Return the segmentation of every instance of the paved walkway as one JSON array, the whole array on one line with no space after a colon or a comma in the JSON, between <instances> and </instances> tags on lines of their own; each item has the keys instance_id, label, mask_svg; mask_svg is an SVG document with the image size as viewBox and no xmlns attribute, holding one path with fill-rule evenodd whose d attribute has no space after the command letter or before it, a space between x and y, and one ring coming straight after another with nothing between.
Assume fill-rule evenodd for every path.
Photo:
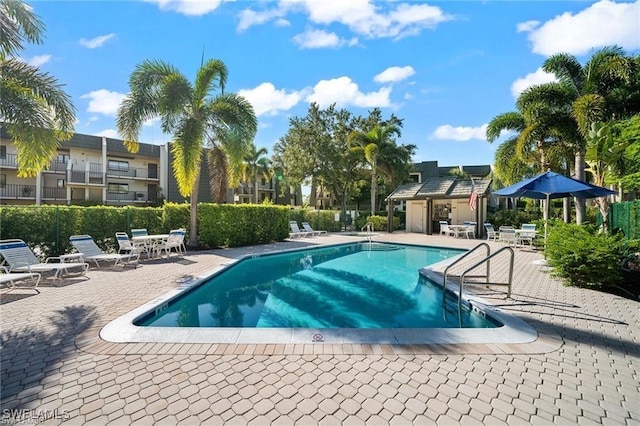
<instances>
[{"instance_id":1,"label":"paved walkway","mask_svg":"<svg viewBox=\"0 0 640 426\"><path fill-rule=\"evenodd\" d=\"M299 345L123 344L104 342L97 337L100 329L110 321L173 288L181 277L203 274L231 258L283 248L352 240L343 236L328 236L261 246L193 253L182 259L145 262L138 269L91 269L86 279L68 279L60 285L41 284L41 294L20 290L0 295L0 309L2 329L0 350L2 422L50 418L48 423L83 424L199 424L361 424L597 424L640 425L640 303L599 292L566 287L551 277L547 269L531 263L542 255L527 249L517 249L513 299L507 300L489 295L487 299L530 323L542 336L534 345L505 345L498 350L487 345L449 345L389 347L382 345L327 345L322 343ZM395 233L378 235L377 240L470 248L479 241L416 234Z\"/></svg>"}]
</instances>

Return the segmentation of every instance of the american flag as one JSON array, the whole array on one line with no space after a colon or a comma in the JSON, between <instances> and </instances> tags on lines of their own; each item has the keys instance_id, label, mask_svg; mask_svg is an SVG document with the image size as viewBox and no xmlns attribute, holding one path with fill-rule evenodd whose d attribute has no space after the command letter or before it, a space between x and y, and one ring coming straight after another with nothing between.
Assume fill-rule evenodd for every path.
<instances>
[{"instance_id":1,"label":"american flag","mask_svg":"<svg viewBox=\"0 0 640 426\"><path fill-rule=\"evenodd\" d=\"M474 211L477 207L478 196L479 196L478 192L475 186L472 181L472 191L469 197L468 204L471 210Z\"/></svg>"}]
</instances>

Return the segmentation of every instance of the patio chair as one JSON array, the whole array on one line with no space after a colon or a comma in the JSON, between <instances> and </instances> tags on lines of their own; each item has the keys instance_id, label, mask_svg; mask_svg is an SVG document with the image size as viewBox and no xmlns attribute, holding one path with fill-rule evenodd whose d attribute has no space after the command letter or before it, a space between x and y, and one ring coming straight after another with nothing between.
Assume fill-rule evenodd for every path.
<instances>
[{"instance_id":1,"label":"patio chair","mask_svg":"<svg viewBox=\"0 0 640 426\"><path fill-rule=\"evenodd\" d=\"M41 273L16 273L10 274L6 267L2 266L1 268L2 272L0 275L0 285L6 283L10 285L9 291L18 288L27 288L32 289L39 293L39 290L37 290L41 277ZM31 281L31 285L28 286L20 284L16 284L27 280Z\"/></svg>"},{"instance_id":2,"label":"patio chair","mask_svg":"<svg viewBox=\"0 0 640 426\"><path fill-rule=\"evenodd\" d=\"M440 234L443 235L454 235L455 233L449 226L448 222L446 221L439 221L440 229Z\"/></svg>"},{"instance_id":3,"label":"patio chair","mask_svg":"<svg viewBox=\"0 0 640 426\"><path fill-rule=\"evenodd\" d=\"M130 240L128 235L124 232L116 232L116 237L119 247L118 253L121 254L123 253L128 254L134 253L140 255L145 252L148 258L152 257L147 247L145 243L133 242Z\"/></svg>"},{"instance_id":4,"label":"patio chair","mask_svg":"<svg viewBox=\"0 0 640 426\"><path fill-rule=\"evenodd\" d=\"M41 263L24 241L19 239L9 239L0 241L0 254L3 258L3 264L6 264L10 273L18 272L37 273L54 272L54 279L60 279L62 275L66 274L77 273L84 275L89 265L83 262L65 262L64 260L70 256L52 257L46 258L44 263ZM55 260L59 263L51 262Z\"/></svg>"},{"instance_id":5,"label":"patio chair","mask_svg":"<svg viewBox=\"0 0 640 426\"><path fill-rule=\"evenodd\" d=\"M465 231L465 235L467 239L471 238L474 239L476 238L475 231L475 227L476 229L477 222L473 222L472 221L464 223L466 227Z\"/></svg>"},{"instance_id":6,"label":"patio chair","mask_svg":"<svg viewBox=\"0 0 640 426\"><path fill-rule=\"evenodd\" d=\"M289 224L291 232L289 234L289 238L300 237L300 238L305 237L306 237L313 234L306 231L301 231L299 228L297 221L290 221Z\"/></svg>"},{"instance_id":7,"label":"patio chair","mask_svg":"<svg viewBox=\"0 0 640 426\"><path fill-rule=\"evenodd\" d=\"M533 246L533 242L536 237L536 224L522 224L520 229L517 233L518 243L524 245L524 243L528 243L531 248Z\"/></svg>"},{"instance_id":8,"label":"patio chair","mask_svg":"<svg viewBox=\"0 0 640 426\"><path fill-rule=\"evenodd\" d=\"M487 234L487 240L497 241L499 237L499 233L495 231L494 226L490 223L485 223L484 226L485 229Z\"/></svg>"},{"instance_id":9,"label":"patio chair","mask_svg":"<svg viewBox=\"0 0 640 426\"><path fill-rule=\"evenodd\" d=\"M70 241L74 248L80 253L86 261L91 261L95 262L96 266L100 267L100 261L109 262L113 261L115 263L111 266L121 265L125 266L125 263L133 263L137 266L140 254L141 253L130 253L126 254L112 253L105 253L98 247L91 236L87 235L75 235L70 237Z\"/></svg>"},{"instance_id":10,"label":"patio chair","mask_svg":"<svg viewBox=\"0 0 640 426\"><path fill-rule=\"evenodd\" d=\"M169 259L172 250L175 250L176 254L183 256L186 252L186 248L184 245L184 240L186 232L185 229L179 229L171 230L166 240L157 242L153 247L153 251L161 257L163 250Z\"/></svg>"},{"instance_id":11,"label":"patio chair","mask_svg":"<svg viewBox=\"0 0 640 426\"><path fill-rule=\"evenodd\" d=\"M499 229L499 239L498 241L506 245L510 245L517 246L518 244L515 228L511 226L501 226Z\"/></svg>"},{"instance_id":12,"label":"patio chair","mask_svg":"<svg viewBox=\"0 0 640 426\"><path fill-rule=\"evenodd\" d=\"M301 223L304 230L305 231L309 233L311 233L312 236L317 236L328 233L326 232L328 231L320 230L317 231L312 228L308 222L303 222Z\"/></svg>"},{"instance_id":13,"label":"patio chair","mask_svg":"<svg viewBox=\"0 0 640 426\"><path fill-rule=\"evenodd\" d=\"M131 229L131 235L132 237L139 236L144 236L148 235L148 232L146 228L140 228L138 229Z\"/></svg>"}]
</instances>

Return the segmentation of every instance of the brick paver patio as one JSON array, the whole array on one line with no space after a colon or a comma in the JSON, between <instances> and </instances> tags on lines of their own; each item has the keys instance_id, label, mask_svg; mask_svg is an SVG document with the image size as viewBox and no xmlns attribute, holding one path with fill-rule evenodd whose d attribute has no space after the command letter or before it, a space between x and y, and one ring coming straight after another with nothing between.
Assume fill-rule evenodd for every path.
<instances>
[{"instance_id":1,"label":"brick paver patio","mask_svg":"<svg viewBox=\"0 0 640 426\"><path fill-rule=\"evenodd\" d=\"M181 277L200 275L229 260L250 253L355 239L342 236L328 236L254 247L191 253L182 259L143 262L139 269L91 269L87 280L71 278L56 286L41 283L40 295L25 289L0 295L2 328L0 347L2 422L33 422L38 414L52 424L199 424L373 424L597 424L640 425L640 302L589 290L566 287L550 276L548 269L531 263L543 256L528 249L517 249L513 299L487 298L500 308L525 320L541 334L537 342L521 345L440 345L394 346L370 344L236 345L172 343L113 343L102 341L97 334L106 323L175 287ZM480 242L417 234L394 233L376 236L377 240L470 248Z\"/></svg>"}]
</instances>

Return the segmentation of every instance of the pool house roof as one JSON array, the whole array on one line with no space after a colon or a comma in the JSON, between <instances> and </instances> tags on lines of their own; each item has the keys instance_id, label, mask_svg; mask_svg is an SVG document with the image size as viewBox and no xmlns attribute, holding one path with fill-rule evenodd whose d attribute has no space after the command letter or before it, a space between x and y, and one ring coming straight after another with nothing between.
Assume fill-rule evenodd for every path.
<instances>
[{"instance_id":1,"label":"pool house roof","mask_svg":"<svg viewBox=\"0 0 640 426\"><path fill-rule=\"evenodd\" d=\"M418 183L411 183L399 186L388 196L387 200L404 200L434 198L440 199L455 198L465 198L469 196L475 187L480 195L486 195L489 191L491 183L491 179L461 179L451 176L445 176L443 177L429 177L425 181Z\"/></svg>"}]
</instances>

